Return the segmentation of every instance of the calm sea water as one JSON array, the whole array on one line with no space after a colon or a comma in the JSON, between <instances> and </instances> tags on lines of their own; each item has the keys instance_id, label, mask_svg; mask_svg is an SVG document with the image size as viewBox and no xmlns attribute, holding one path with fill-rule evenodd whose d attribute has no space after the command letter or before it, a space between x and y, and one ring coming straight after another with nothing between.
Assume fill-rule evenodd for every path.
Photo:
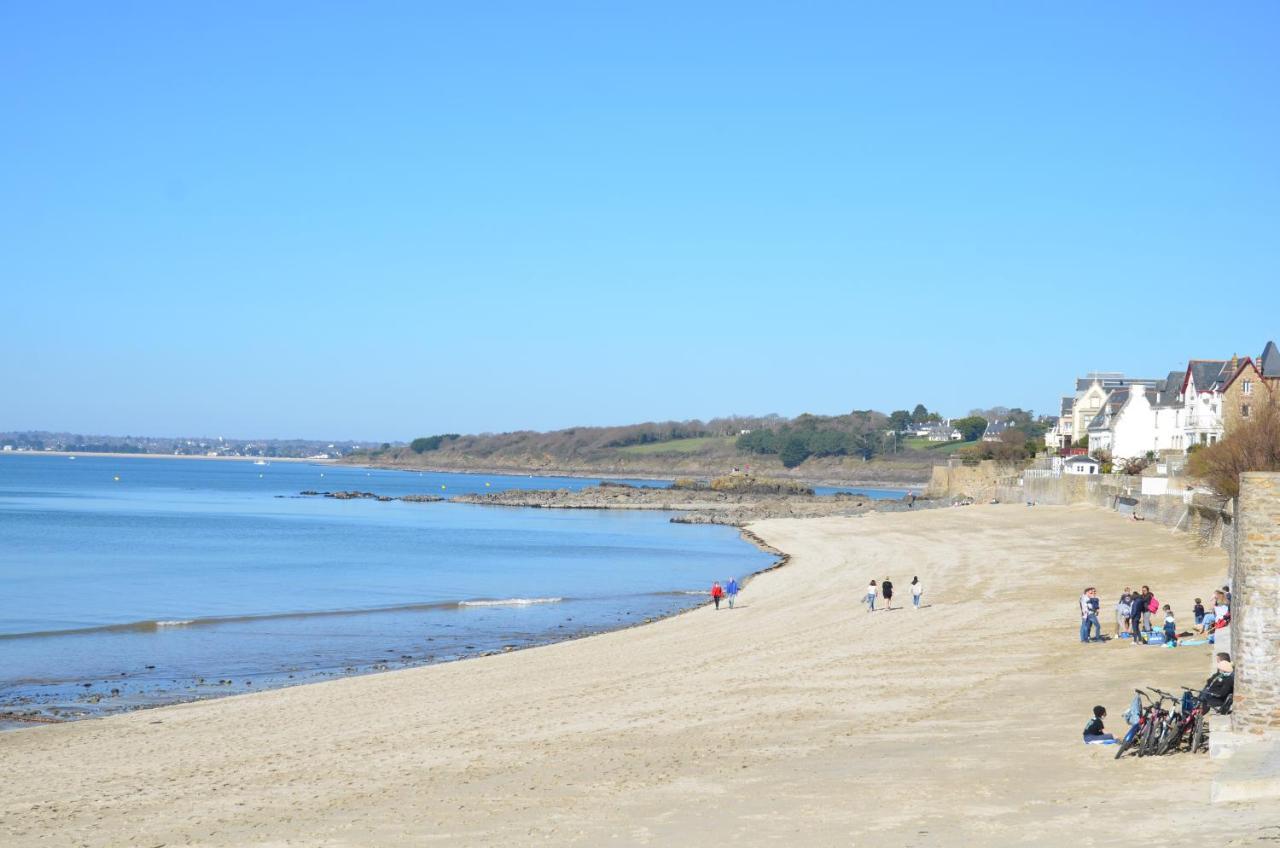
<instances>
[{"instance_id":1,"label":"calm sea water","mask_svg":"<svg viewBox=\"0 0 1280 848\"><path fill-rule=\"evenodd\" d=\"M449 495L516 488L580 488L596 480L402 472L305 464L96 457L0 456L0 709L67 718L430 662L537 644L643 621L697 604L712 580L744 576L769 564L771 558L741 540L734 528L670 524L666 513L529 509L299 497L301 490L365 490L387 495L426 494Z\"/></svg>"}]
</instances>

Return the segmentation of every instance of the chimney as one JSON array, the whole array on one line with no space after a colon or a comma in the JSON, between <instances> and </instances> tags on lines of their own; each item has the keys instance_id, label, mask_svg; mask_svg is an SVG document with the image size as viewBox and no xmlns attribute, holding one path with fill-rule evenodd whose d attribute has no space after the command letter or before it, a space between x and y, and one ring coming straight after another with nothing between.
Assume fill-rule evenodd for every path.
<instances>
[{"instance_id":1,"label":"chimney","mask_svg":"<svg viewBox=\"0 0 1280 848\"><path fill-rule=\"evenodd\" d=\"M1237 354L1233 353L1230 363L1230 373L1233 375L1237 373L1239 369L1239 363Z\"/></svg>"}]
</instances>

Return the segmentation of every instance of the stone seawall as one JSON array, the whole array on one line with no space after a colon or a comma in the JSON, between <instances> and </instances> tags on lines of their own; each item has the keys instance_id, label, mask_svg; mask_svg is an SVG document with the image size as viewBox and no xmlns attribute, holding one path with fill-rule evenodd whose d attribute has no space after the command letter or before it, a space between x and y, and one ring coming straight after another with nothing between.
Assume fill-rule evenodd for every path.
<instances>
[{"instance_id":1,"label":"stone seawall","mask_svg":"<svg viewBox=\"0 0 1280 848\"><path fill-rule=\"evenodd\" d=\"M1196 536L1201 544L1233 551L1235 534L1232 529L1233 515L1230 500L1198 493L1180 492L1158 495L1142 494L1142 477L1120 475L1055 475L1049 471L1029 470L999 478L994 487L996 499L1002 502L1019 503L1032 502L1049 505L1064 505L1084 503L1126 514L1131 514Z\"/></svg>"},{"instance_id":2,"label":"stone seawall","mask_svg":"<svg viewBox=\"0 0 1280 848\"><path fill-rule=\"evenodd\" d=\"M925 497L943 499L965 496L981 503L997 499L996 485L1000 479L1020 473L1022 463L998 462L994 460L984 460L971 464L953 460L947 464L933 467L930 481L925 491Z\"/></svg>"},{"instance_id":3,"label":"stone seawall","mask_svg":"<svg viewBox=\"0 0 1280 848\"><path fill-rule=\"evenodd\" d=\"M1232 654L1235 663L1236 685L1232 721L1233 731L1254 734L1280 734L1280 473L1253 472L1241 475L1239 543L1231 583L1233 595Z\"/></svg>"}]
</instances>

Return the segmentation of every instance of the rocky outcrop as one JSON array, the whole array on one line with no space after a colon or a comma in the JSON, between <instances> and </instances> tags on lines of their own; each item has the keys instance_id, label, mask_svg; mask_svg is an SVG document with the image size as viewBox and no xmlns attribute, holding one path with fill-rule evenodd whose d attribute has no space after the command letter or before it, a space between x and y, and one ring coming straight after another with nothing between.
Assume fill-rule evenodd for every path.
<instances>
[{"instance_id":1,"label":"rocky outcrop","mask_svg":"<svg viewBox=\"0 0 1280 848\"><path fill-rule=\"evenodd\" d=\"M388 496L370 492L352 491L323 492L311 490L300 491L300 496L312 496L323 497L341 500L364 499L372 499L381 502L399 501L421 503L437 502L445 500L439 496L423 494L415 494L400 496Z\"/></svg>"},{"instance_id":2,"label":"rocky outcrop","mask_svg":"<svg viewBox=\"0 0 1280 848\"><path fill-rule=\"evenodd\" d=\"M863 514L872 511L901 511L951 505L949 501L928 501L908 496L900 500L872 500L863 496L844 494L830 496L763 494L717 491L709 488L671 489L633 487L610 485L584 488L580 490L510 490L496 493L456 496L452 502L496 506L571 509L644 509L680 512L670 520L676 523L742 525L755 520L783 517L800 518Z\"/></svg>"}]
</instances>

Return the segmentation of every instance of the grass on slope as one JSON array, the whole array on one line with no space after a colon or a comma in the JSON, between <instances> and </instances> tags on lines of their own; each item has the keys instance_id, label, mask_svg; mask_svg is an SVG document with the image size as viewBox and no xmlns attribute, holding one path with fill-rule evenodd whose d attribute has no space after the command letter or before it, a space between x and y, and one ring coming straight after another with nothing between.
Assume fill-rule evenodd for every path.
<instances>
[{"instance_id":1,"label":"grass on slope","mask_svg":"<svg viewBox=\"0 0 1280 848\"><path fill-rule=\"evenodd\" d=\"M926 438L920 437L902 439L901 445L904 449L923 450L946 454L952 453L962 447L974 444L974 442L951 441L945 442L929 442Z\"/></svg>"}]
</instances>

